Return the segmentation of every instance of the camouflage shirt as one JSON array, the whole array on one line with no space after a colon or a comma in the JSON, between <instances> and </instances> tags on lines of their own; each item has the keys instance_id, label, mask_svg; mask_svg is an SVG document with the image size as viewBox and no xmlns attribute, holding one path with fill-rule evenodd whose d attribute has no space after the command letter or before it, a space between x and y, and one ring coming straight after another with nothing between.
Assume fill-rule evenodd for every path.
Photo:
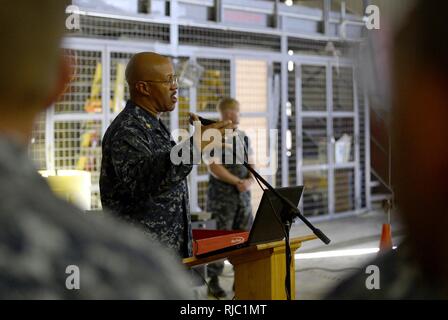
<instances>
[{"instance_id":1,"label":"camouflage shirt","mask_svg":"<svg viewBox=\"0 0 448 320\"><path fill-rule=\"evenodd\" d=\"M176 145L163 123L148 112L129 100L125 108L112 123L106 132L103 141L103 154L100 181L101 198L103 207L115 212L121 217L141 227L152 236L163 244L177 251L181 257L192 256L191 216L190 218L188 192L186 176L192 171L192 165L184 164L174 165L170 159L171 148Z\"/></svg>"},{"instance_id":2,"label":"camouflage shirt","mask_svg":"<svg viewBox=\"0 0 448 320\"><path fill-rule=\"evenodd\" d=\"M185 273L174 258L169 256L146 237L127 225L119 223L106 215L88 215L54 196L47 183L37 172L28 156L25 148L9 141L0 136L0 299L176 299L189 298ZM68 266L77 266L79 273L79 289L68 289L66 283L72 273Z\"/></svg>"},{"instance_id":3,"label":"camouflage shirt","mask_svg":"<svg viewBox=\"0 0 448 320\"><path fill-rule=\"evenodd\" d=\"M221 160L221 164L231 173L241 179L245 179L251 176L248 170L242 163L244 158L248 163L250 157L253 155L253 150L251 146L249 138L244 131L240 130L235 130L236 136L232 140L232 148L224 148L222 151ZM210 175L211 183L220 182L222 181L216 179L213 175Z\"/></svg>"}]
</instances>

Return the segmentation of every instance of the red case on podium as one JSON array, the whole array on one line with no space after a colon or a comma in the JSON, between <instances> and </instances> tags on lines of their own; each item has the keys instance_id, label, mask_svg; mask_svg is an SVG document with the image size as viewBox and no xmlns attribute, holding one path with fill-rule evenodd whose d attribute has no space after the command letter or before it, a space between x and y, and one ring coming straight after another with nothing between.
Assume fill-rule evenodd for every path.
<instances>
[{"instance_id":1,"label":"red case on podium","mask_svg":"<svg viewBox=\"0 0 448 320\"><path fill-rule=\"evenodd\" d=\"M192 230L193 236L193 254L194 256L203 254L243 243L247 241L249 236L249 232L240 230L229 231L221 230L199 229Z\"/></svg>"}]
</instances>

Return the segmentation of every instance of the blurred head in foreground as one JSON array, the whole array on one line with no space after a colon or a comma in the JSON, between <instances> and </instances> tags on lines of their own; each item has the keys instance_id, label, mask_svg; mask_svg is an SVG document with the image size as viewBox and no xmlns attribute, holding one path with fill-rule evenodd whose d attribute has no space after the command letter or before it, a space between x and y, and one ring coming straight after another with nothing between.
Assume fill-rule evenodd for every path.
<instances>
[{"instance_id":1,"label":"blurred head in foreground","mask_svg":"<svg viewBox=\"0 0 448 320\"><path fill-rule=\"evenodd\" d=\"M65 8L69 1L42 1L20 0L18 1L2 1L0 13L0 37L2 44L0 51L0 132L11 135L20 140L27 141L31 132L32 124L36 115L52 103L64 89L70 77L70 69L68 61L63 57L60 45L64 30L65 14Z\"/></svg>"},{"instance_id":2,"label":"blurred head in foreground","mask_svg":"<svg viewBox=\"0 0 448 320\"><path fill-rule=\"evenodd\" d=\"M445 13L448 8L448 2L419 1L415 5L393 38L392 75L392 124L391 128L392 142L392 183L397 207L406 232L405 240L394 250L381 254L359 271L337 286L326 298L332 299L446 299L448 295L448 256L446 233L448 226L448 129L446 125L448 118L448 42L443 40L448 30ZM367 266L377 266L378 286L374 290L366 287L375 276L368 278Z\"/></svg>"},{"instance_id":3,"label":"blurred head in foreground","mask_svg":"<svg viewBox=\"0 0 448 320\"><path fill-rule=\"evenodd\" d=\"M448 9L448 2L420 1L396 37L394 55L393 146L393 170L397 204L407 228L413 250L426 274L444 281L444 286L448 289L448 254L446 233L448 229L448 67L448 42L444 40L448 31L446 16Z\"/></svg>"}]
</instances>

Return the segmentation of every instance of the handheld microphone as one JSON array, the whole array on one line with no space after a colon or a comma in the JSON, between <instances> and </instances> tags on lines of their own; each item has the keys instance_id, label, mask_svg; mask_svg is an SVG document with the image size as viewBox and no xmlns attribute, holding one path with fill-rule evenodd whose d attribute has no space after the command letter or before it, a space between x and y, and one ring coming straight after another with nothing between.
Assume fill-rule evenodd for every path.
<instances>
[{"instance_id":1,"label":"handheld microphone","mask_svg":"<svg viewBox=\"0 0 448 320\"><path fill-rule=\"evenodd\" d=\"M202 125L206 126L216 123L217 121L204 118L200 117L199 115L198 118ZM193 116L190 116L189 121L190 124L193 125L193 121L194 121L192 117Z\"/></svg>"}]
</instances>

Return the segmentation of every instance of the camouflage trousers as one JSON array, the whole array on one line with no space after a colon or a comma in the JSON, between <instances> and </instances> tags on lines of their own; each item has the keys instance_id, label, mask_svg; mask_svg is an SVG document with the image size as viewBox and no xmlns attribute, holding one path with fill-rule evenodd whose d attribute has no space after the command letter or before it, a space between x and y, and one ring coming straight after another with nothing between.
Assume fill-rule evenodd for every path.
<instances>
[{"instance_id":1,"label":"camouflage trousers","mask_svg":"<svg viewBox=\"0 0 448 320\"><path fill-rule=\"evenodd\" d=\"M222 230L248 230L253 221L250 192L246 192L242 193L233 193L231 194L221 193L219 198L217 197L208 197L207 202L207 211L212 212L212 218L216 220L217 224L217 229ZM216 277L221 274L224 268L224 262L216 262L208 265L207 269L209 277Z\"/></svg>"}]
</instances>

